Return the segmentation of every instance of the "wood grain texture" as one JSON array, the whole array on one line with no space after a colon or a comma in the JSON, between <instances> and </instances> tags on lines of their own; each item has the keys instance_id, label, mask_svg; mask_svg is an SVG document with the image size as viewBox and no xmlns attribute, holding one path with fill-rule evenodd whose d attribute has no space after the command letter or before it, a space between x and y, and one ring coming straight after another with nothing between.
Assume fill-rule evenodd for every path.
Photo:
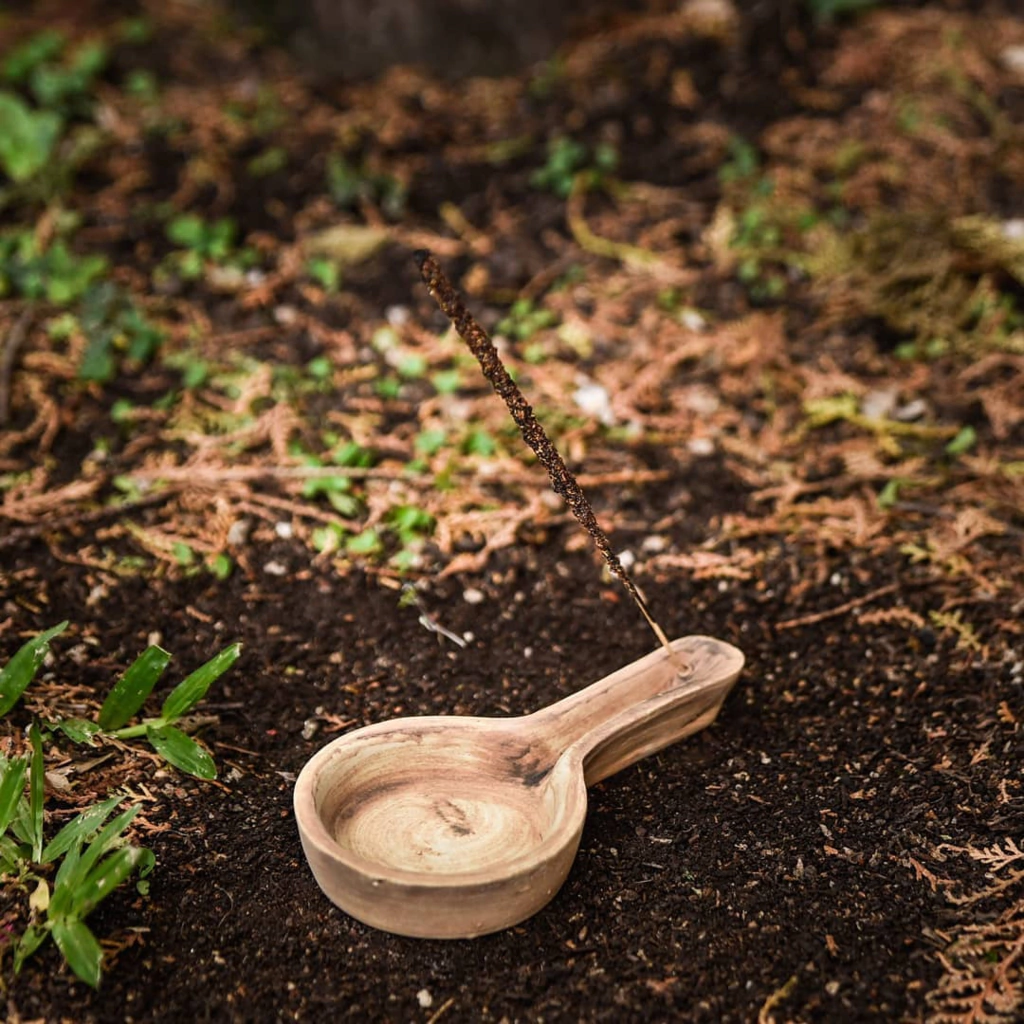
<instances>
[{"instance_id":1,"label":"wood grain texture","mask_svg":"<svg viewBox=\"0 0 1024 1024\"><path fill-rule=\"evenodd\" d=\"M575 856L586 813L586 787L711 723L743 666L742 652L713 638L695 636L672 641L672 649L684 656L687 667L681 674L665 649L659 649L568 698L528 716L506 719L441 716L399 719L359 729L328 744L307 763L295 785L294 805L303 848L320 887L335 904L366 924L399 934L435 938L473 937L513 925L541 909L562 885Z\"/></svg>"}]
</instances>

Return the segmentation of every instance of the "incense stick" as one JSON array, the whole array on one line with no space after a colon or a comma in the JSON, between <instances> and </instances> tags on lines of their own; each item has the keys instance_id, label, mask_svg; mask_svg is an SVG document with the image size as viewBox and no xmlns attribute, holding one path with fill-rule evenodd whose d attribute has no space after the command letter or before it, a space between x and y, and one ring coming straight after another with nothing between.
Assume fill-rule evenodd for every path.
<instances>
[{"instance_id":1,"label":"incense stick","mask_svg":"<svg viewBox=\"0 0 1024 1024\"><path fill-rule=\"evenodd\" d=\"M674 662L678 660L665 633L653 617L639 591L612 548L607 536L599 524L588 500L575 478L546 434L530 406L506 370L491 339L468 310L434 257L426 250L416 250L414 256L429 293L479 362L484 375L507 406L525 442L534 452L549 474L554 491L563 498L573 515L590 535L613 575L622 583L659 641L668 651Z\"/></svg>"}]
</instances>

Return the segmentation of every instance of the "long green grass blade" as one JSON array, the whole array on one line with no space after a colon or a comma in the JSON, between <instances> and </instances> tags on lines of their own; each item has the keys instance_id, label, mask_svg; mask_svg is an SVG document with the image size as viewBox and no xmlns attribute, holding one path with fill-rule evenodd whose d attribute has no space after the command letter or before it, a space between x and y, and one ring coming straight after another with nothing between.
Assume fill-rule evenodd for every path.
<instances>
[{"instance_id":1,"label":"long green grass blade","mask_svg":"<svg viewBox=\"0 0 1024 1024\"><path fill-rule=\"evenodd\" d=\"M16 703L34 677L48 650L49 641L66 629L69 623L65 621L40 634L23 645L14 655L0 673L0 716L5 715Z\"/></svg>"},{"instance_id":2,"label":"long green grass blade","mask_svg":"<svg viewBox=\"0 0 1024 1024\"><path fill-rule=\"evenodd\" d=\"M227 647L184 679L180 684L173 689L164 702L161 714L169 723L186 713L204 697L212 683L231 667L240 655L241 643L236 643Z\"/></svg>"},{"instance_id":3,"label":"long green grass blade","mask_svg":"<svg viewBox=\"0 0 1024 1024\"><path fill-rule=\"evenodd\" d=\"M181 770L200 779L209 780L215 779L217 775L216 766L210 754L195 741L180 730L172 726L147 729L147 737L156 751L170 763Z\"/></svg>"},{"instance_id":4,"label":"long green grass blade","mask_svg":"<svg viewBox=\"0 0 1024 1024\"><path fill-rule=\"evenodd\" d=\"M140 810L139 805L133 805L106 824L94 840L82 851L78 844L72 844L55 878L49 913L52 918L67 916L75 901L78 889L101 857L115 846L124 831Z\"/></svg>"},{"instance_id":5,"label":"long green grass blade","mask_svg":"<svg viewBox=\"0 0 1024 1024\"><path fill-rule=\"evenodd\" d=\"M80 919L87 917L97 905L127 879L140 863L140 850L133 847L123 847L99 862L89 874L76 888L70 909L70 916Z\"/></svg>"},{"instance_id":6,"label":"long green grass blade","mask_svg":"<svg viewBox=\"0 0 1024 1024\"><path fill-rule=\"evenodd\" d=\"M24 797L18 802L16 814L9 827L14 836L23 844L28 847L28 852L31 853L33 842L33 831L30 804L28 799Z\"/></svg>"},{"instance_id":7,"label":"long green grass blade","mask_svg":"<svg viewBox=\"0 0 1024 1024\"><path fill-rule=\"evenodd\" d=\"M23 854L21 848L9 837L0 835L0 874L16 873L27 859Z\"/></svg>"},{"instance_id":8,"label":"long green grass blade","mask_svg":"<svg viewBox=\"0 0 1024 1024\"><path fill-rule=\"evenodd\" d=\"M14 970L16 974L20 971L22 965L26 959L34 953L50 933L49 927L32 923L17 941L14 950Z\"/></svg>"},{"instance_id":9,"label":"long green grass blade","mask_svg":"<svg viewBox=\"0 0 1024 1024\"><path fill-rule=\"evenodd\" d=\"M157 646L150 646L129 667L115 685L104 702L98 720L99 727L106 731L118 729L137 713L153 689L157 681L171 659L171 654Z\"/></svg>"},{"instance_id":10,"label":"long green grass blade","mask_svg":"<svg viewBox=\"0 0 1024 1024\"><path fill-rule=\"evenodd\" d=\"M94 988L98 987L101 977L103 954L100 944L82 920L56 920L52 927L52 933L55 941L62 954L76 976Z\"/></svg>"},{"instance_id":11,"label":"long green grass blade","mask_svg":"<svg viewBox=\"0 0 1024 1024\"><path fill-rule=\"evenodd\" d=\"M9 761L4 767L2 777L0 777L0 836L5 834L10 823L14 820L18 807L18 803L24 789L24 780L28 762L23 758L16 758Z\"/></svg>"},{"instance_id":12,"label":"long green grass blade","mask_svg":"<svg viewBox=\"0 0 1024 1024\"><path fill-rule=\"evenodd\" d=\"M40 863L42 854L44 834L45 767L41 736L38 726L34 722L29 731L32 753L30 765L29 819L31 831L32 857L34 863Z\"/></svg>"},{"instance_id":13,"label":"long green grass blade","mask_svg":"<svg viewBox=\"0 0 1024 1024\"><path fill-rule=\"evenodd\" d=\"M98 830L114 808L121 802L121 796L115 796L84 810L62 827L55 837L43 849L40 863L47 864L52 863L78 843L84 842L87 837Z\"/></svg>"}]
</instances>

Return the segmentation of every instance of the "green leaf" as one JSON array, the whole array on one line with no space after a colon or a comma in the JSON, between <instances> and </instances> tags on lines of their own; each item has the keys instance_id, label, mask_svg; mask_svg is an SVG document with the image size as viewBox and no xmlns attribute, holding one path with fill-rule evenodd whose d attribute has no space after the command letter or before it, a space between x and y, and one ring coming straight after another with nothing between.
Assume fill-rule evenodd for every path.
<instances>
[{"instance_id":1,"label":"green leaf","mask_svg":"<svg viewBox=\"0 0 1024 1024\"><path fill-rule=\"evenodd\" d=\"M10 825L10 830L14 835L26 848L25 856L28 857L31 852L33 841L33 833L30 804L28 798L23 798L18 803L16 815Z\"/></svg>"},{"instance_id":2,"label":"green leaf","mask_svg":"<svg viewBox=\"0 0 1024 1024\"><path fill-rule=\"evenodd\" d=\"M63 126L62 118L51 110L34 111L15 94L0 90L0 122L3 126L0 136L0 166L15 183L22 183L31 178L44 168L51 159L52 153Z\"/></svg>"},{"instance_id":3,"label":"green leaf","mask_svg":"<svg viewBox=\"0 0 1024 1024\"><path fill-rule=\"evenodd\" d=\"M0 673L0 716L4 715L12 708L34 677L48 650L49 641L67 628L69 622L65 621L40 634L25 644L18 650Z\"/></svg>"},{"instance_id":4,"label":"green leaf","mask_svg":"<svg viewBox=\"0 0 1024 1024\"><path fill-rule=\"evenodd\" d=\"M14 949L14 973L19 973L24 961L34 953L51 932L48 925L31 924L21 936Z\"/></svg>"},{"instance_id":5,"label":"green leaf","mask_svg":"<svg viewBox=\"0 0 1024 1024\"><path fill-rule=\"evenodd\" d=\"M88 927L80 920L58 920L53 923L52 932L56 943L68 964L77 977L94 988L98 987L100 981L103 956L102 948Z\"/></svg>"},{"instance_id":6,"label":"green leaf","mask_svg":"<svg viewBox=\"0 0 1024 1024\"><path fill-rule=\"evenodd\" d=\"M81 858L82 843L73 843L60 863L54 881L50 907L48 911L49 916L54 917L63 913L70 904L73 891L71 883L76 876Z\"/></svg>"},{"instance_id":7,"label":"green leaf","mask_svg":"<svg viewBox=\"0 0 1024 1024\"><path fill-rule=\"evenodd\" d=\"M38 863L42 860L43 841L45 778L45 767L41 736L38 726L33 722L29 732L32 754L30 765L30 794L29 798L32 853L33 862Z\"/></svg>"},{"instance_id":8,"label":"green leaf","mask_svg":"<svg viewBox=\"0 0 1024 1024\"><path fill-rule=\"evenodd\" d=\"M84 842L90 835L98 830L122 798L115 796L84 810L62 827L55 837L43 849L40 863L46 864L54 862L74 845Z\"/></svg>"},{"instance_id":9,"label":"green leaf","mask_svg":"<svg viewBox=\"0 0 1024 1024\"><path fill-rule=\"evenodd\" d=\"M4 834L17 813L18 804L24 788L24 780L28 761L24 758L16 758L7 762L0 777L0 837Z\"/></svg>"},{"instance_id":10,"label":"green leaf","mask_svg":"<svg viewBox=\"0 0 1024 1024\"><path fill-rule=\"evenodd\" d=\"M73 743L93 745L95 735L101 731L97 724L85 719L76 718L59 720L56 725Z\"/></svg>"},{"instance_id":11,"label":"green leaf","mask_svg":"<svg viewBox=\"0 0 1024 1024\"><path fill-rule=\"evenodd\" d=\"M66 43L65 35L49 28L34 34L25 42L11 49L3 60L2 76L10 82L23 82L35 67L58 56Z\"/></svg>"},{"instance_id":12,"label":"green leaf","mask_svg":"<svg viewBox=\"0 0 1024 1024\"><path fill-rule=\"evenodd\" d=\"M137 861L138 877L143 880L152 872L156 864L156 858L154 854L150 849L144 848L134 848L138 856Z\"/></svg>"},{"instance_id":13,"label":"green leaf","mask_svg":"<svg viewBox=\"0 0 1024 1024\"><path fill-rule=\"evenodd\" d=\"M212 559L207 562L207 567L213 576L217 579L223 581L230 577L234 569L234 564L230 556L223 552L218 552Z\"/></svg>"},{"instance_id":14,"label":"green leaf","mask_svg":"<svg viewBox=\"0 0 1024 1024\"><path fill-rule=\"evenodd\" d=\"M97 864L93 870L76 886L71 905L69 916L82 919L88 916L96 906L126 880L141 862L143 850L133 847L125 847L118 850Z\"/></svg>"},{"instance_id":15,"label":"green leaf","mask_svg":"<svg viewBox=\"0 0 1024 1024\"><path fill-rule=\"evenodd\" d=\"M216 767L210 754L195 741L180 730L170 725L158 728L147 728L147 737L154 748L165 760L186 773L205 780L215 779L217 775Z\"/></svg>"},{"instance_id":16,"label":"green leaf","mask_svg":"<svg viewBox=\"0 0 1024 1024\"><path fill-rule=\"evenodd\" d=\"M945 449L948 454L953 455L958 455L966 453L976 444L977 438L976 430L972 426L968 425L962 428L951 441L947 444Z\"/></svg>"},{"instance_id":17,"label":"green leaf","mask_svg":"<svg viewBox=\"0 0 1024 1024\"><path fill-rule=\"evenodd\" d=\"M171 658L170 653L154 645L141 654L126 671L107 697L101 709L98 721L101 730L110 731L122 727L143 705Z\"/></svg>"},{"instance_id":18,"label":"green leaf","mask_svg":"<svg viewBox=\"0 0 1024 1024\"><path fill-rule=\"evenodd\" d=\"M440 394L451 394L457 391L462 384L462 375L458 369L439 371L431 376L431 382L435 389Z\"/></svg>"},{"instance_id":19,"label":"green leaf","mask_svg":"<svg viewBox=\"0 0 1024 1024\"><path fill-rule=\"evenodd\" d=\"M9 874L18 873L26 858L21 849L10 837L0 835L0 874Z\"/></svg>"},{"instance_id":20,"label":"green leaf","mask_svg":"<svg viewBox=\"0 0 1024 1024\"><path fill-rule=\"evenodd\" d=\"M207 228L202 218L194 214L184 214L176 217L167 225L166 232L168 239L172 242L187 249L198 249L205 245L207 234Z\"/></svg>"},{"instance_id":21,"label":"green leaf","mask_svg":"<svg viewBox=\"0 0 1024 1024\"><path fill-rule=\"evenodd\" d=\"M172 545L172 553L179 565L187 567L195 562L195 553L189 545L181 541L175 541Z\"/></svg>"},{"instance_id":22,"label":"green leaf","mask_svg":"<svg viewBox=\"0 0 1024 1024\"><path fill-rule=\"evenodd\" d=\"M421 431L414 440L414 447L417 453L428 456L434 454L443 448L447 440L447 436L444 430L434 428Z\"/></svg>"},{"instance_id":23,"label":"green leaf","mask_svg":"<svg viewBox=\"0 0 1024 1024\"><path fill-rule=\"evenodd\" d=\"M383 549L383 545L377 532L373 528L369 528L349 538L346 542L346 550L349 554L358 555L370 555L380 553Z\"/></svg>"},{"instance_id":24,"label":"green leaf","mask_svg":"<svg viewBox=\"0 0 1024 1024\"><path fill-rule=\"evenodd\" d=\"M240 654L242 644L236 643L227 647L193 672L174 688L165 700L161 711L162 717L171 722L179 718L193 707L204 697L212 683L227 671L235 662Z\"/></svg>"}]
</instances>

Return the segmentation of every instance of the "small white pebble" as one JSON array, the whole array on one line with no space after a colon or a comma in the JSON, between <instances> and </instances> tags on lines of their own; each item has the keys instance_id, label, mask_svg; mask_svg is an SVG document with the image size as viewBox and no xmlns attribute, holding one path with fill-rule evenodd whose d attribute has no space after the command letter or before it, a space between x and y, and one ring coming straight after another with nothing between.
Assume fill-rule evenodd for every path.
<instances>
[{"instance_id":1,"label":"small white pebble","mask_svg":"<svg viewBox=\"0 0 1024 1024\"><path fill-rule=\"evenodd\" d=\"M619 553L619 560L625 570L629 570L635 564L636 558L632 551L626 549Z\"/></svg>"},{"instance_id":2,"label":"small white pebble","mask_svg":"<svg viewBox=\"0 0 1024 1024\"><path fill-rule=\"evenodd\" d=\"M247 519L238 519L232 523L228 531L227 538L227 542L229 546L238 546L242 545L246 542L251 526L251 521Z\"/></svg>"},{"instance_id":3,"label":"small white pebble","mask_svg":"<svg viewBox=\"0 0 1024 1024\"><path fill-rule=\"evenodd\" d=\"M285 521L280 521L275 524L274 529L276 534L279 538L286 539L292 538L294 533L292 523Z\"/></svg>"},{"instance_id":4,"label":"small white pebble","mask_svg":"<svg viewBox=\"0 0 1024 1024\"><path fill-rule=\"evenodd\" d=\"M695 332L700 332L706 329L707 322L704 316L697 309L687 308L680 311L679 316L681 324L689 330Z\"/></svg>"},{"instance_id":5,"label":"small white pebble","mask_svg":"<svg viewBox=\"0 0 1024 1024\"><path fill-rule=\"evenodd\" d=\"M873 389L864 396L860 403L861 413L869 419L878 420L887 418L896 408L898 397L898 388L891 387Z\"/></svg>"},{"instance_id":6,"label":"small white pebble","mask_svg":"<svg viewBox=\"0 0 1024 1024\"><path fill-rule=\"evenodd\" d=\"M473 587L469 587L464 590L463 595L463 599L468 603L472 605L480 604L484 601L485 596L481 590Z\"/></svg>"},{"instance_id":7,"label":"small white pebble","mask_svg":"<svg viewBox=\"0 0 1024 1024\"><path fill-rule=\"evenodd\" d=\"M467 644L473 642L475 639L475 635L472 631L468 630L462 633L462 638Z\"/></svg>"},{"instance_id":8,"label":"small white pebble","mask_svg":"<svg viewBox=\"0 0 1024 1024\"><path fill-rule=\"evenodd\" d=\"M288 570L282 563L275 561L270 561L264 565L263 570L266 574L276 576L283 576L287 574Z\"/></svg>"},{"instance_id":9,"label":"small white pebble","mask_svg":"<svg viewBox=\"0 0 1024 1024\"><path fill-rule=\"evenodd\" d=\"M715 413L720 407L720 399L711 388L697 386L688 390L684 399L685 406L699 416L707 417Z\"/></svg>"},{"instance_id":10,"label":"small white pebble","mask_svg":"<svg viewBox=\"0 0 1024 1024\"><path fill-rule=\"evenodd\" d=\"M644 539L641 546L643 551L647 553L658 553L664 551L668 546L668 541L664 536L658 535L650 535Z\"/></svg>"},{"instance_id":11,"label":"small white pebble","mask_svg":"<svg viewBox=\"0 0 1024 1024\"><path fill-rule=\"evenodd\" d=\"M841 573L835 571L830 577L829 581L831 585L836 586L840 586L843 582L843 577Z\"/></svg>"},{"instance_id":12,"label":"small white pebble","mask_svg":"<svg viewBox=\"0 0 1024 1024\"><path fill-rule=\"evenodd\" d=\"M607 390L601 385L592 381L580 374L576 379L579 386L573 396L574 402L585 413L596 418L605 426L613 426L616 421Z\"/></svg>"},{"instance_id":13,"label":"small white pebble","mask_svg":"<svg viewBox=\"0 0 1024 1024\"><path fill-rule=\"evenodd\" d=\"M523 649L522 653L524 658L531 658L535 650L530 646L528 646Z\"/></svg>"},{"instance_id":14,"label":"small white pebble","mask_svg":"<svg viewBox=\"0 0 1024 1024\"><path fill-rule=\"evenodd\" d=\"M699 457L706 457L714 454L715 447L713 441L709 438L703 437L691 438L687 443L687 447L690 453Z\"/></svg>"},{"instance_id":15,"label":"small white pebble","mask_svg":"<svg viewBox=\"0 0 1024 1024\"><path fill-rule=\"evenodd\" d=\"M393 327L401 327L409 321L410 316L410 312L407 307L400 305L393 305L386 308L385 316L388 323Z\"/></svg>"},{"instance_id":16,"label":"small white pebble","mask_svg":"<svg viewBox=\"0 0 1024 1024\"><path fill-rule=\"evenodd\" d=\"M1019 75L1024 76L1024 45L1018 44L1005 47L1000 54L1001 61L1006 69Z\"/></svg>"},{"instance_id":17,"label":"small white pebble","mask_svg":"<svg viewBox=\"0 0 1024 1024\"><path fill-rule=\"evenodd\" d=\"M431 1007L433 1004L433 998L428 989L425 988L418 991L416 995L417 1000L420 1007L425 1009Z\"/></svg>"},{"instance_id":18,"label":"small white pebble","mask_svg":"<svg viewBox=\"0 0 1024 1024\"><path fill-rule=\"evenodd\" d=\"M273 312L274 318L279 325L288 326L295 324L298 319L298 311L294 306L286 305L278 305Z\"/></svg>"},{"instance_id":19,"label":"small white pebble","mask_svg":"<svg viewBox=\"0 0 1024 1024\"><path fill-rule=\"evenodd\" d=\"M1024 241L1024 218L1012 218L1003 222L1001 226L1002 232L1005 238L1011 241Z\"/></svg>"},{"instance_id":20,"label":"small white pebble","mask_svg":"<svg viewBox=\"0 0 1024 1024\"><path fill-rule=\"evenodd\" d=\"M895 414L895 418L902 422L912 422L921 418L927 414L928 407L924 400L919 398L913 400L896 410Z\"/></svg>"}]
</instances>

